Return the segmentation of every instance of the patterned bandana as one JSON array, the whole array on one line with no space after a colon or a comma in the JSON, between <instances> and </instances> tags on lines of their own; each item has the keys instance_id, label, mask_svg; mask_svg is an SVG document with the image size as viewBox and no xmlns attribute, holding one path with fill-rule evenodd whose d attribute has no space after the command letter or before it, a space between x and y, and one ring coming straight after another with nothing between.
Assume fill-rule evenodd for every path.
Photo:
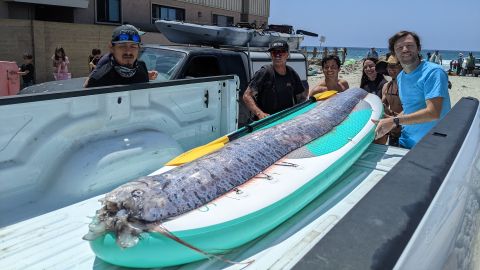
<instances>
[{"instance_id":1,"label":"patterned bandana","mask_svg":"<svg viewBox=\"0 0 480 270\"><path fill-rule=\"evenodd\" d=\"M138 67L137 61L134 63L132 68L127 67L119 65L111 55L111 63L117 73L121 76L125 78L129 78L135 75L136 72Z\"/></svg>"}]
</instances>

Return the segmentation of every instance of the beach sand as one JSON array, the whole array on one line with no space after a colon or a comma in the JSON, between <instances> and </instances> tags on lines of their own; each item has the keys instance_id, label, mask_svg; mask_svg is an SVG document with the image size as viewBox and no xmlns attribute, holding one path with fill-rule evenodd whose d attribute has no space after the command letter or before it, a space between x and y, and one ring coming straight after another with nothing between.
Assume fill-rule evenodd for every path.
<instances>
[{"instance_id":1,"label":"beach sand","mask_svg":"<svg viewBox=\"0 0 480 270\"><path fill-rule=\"evenodd\" d=\"M463 97L474 97L480 100L480 77L451 76L449 76L449 80L451 81L452 85L452 89L449 90L451 101L452 107ZM339 78L345 79L349 84L350 87L359 87L362 73L361 65L361 61L357 61L357 63L346 68L342 67L342 70L340 71ZM317 75L308 77L308 82L310 87L315 86L318 82L324 78L323 74L319 74ZM321 72L320 66L316 65L309 65L315 68ZM386 76L389 81L390 77Z\"/></svg>"}]
</instances>

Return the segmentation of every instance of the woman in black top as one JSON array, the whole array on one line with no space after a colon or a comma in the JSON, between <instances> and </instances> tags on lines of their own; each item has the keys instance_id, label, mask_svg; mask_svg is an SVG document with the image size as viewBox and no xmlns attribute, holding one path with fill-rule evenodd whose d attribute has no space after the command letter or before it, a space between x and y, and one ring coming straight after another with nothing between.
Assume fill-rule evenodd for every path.
<instances>
[{"instance_id":1,"label":"woman in black top","mask_svg":"<svg viewBox=\"0 0 480 270\"><path fill-rule=\"evenodd\" d=\"M376 71L376 64L378 60L374 58L366 58L363 63L363 69L360 87L370 93L373 93L382 98L382 90L385 83L387 82L384 76Z\"/></svg>"}]
</instances>

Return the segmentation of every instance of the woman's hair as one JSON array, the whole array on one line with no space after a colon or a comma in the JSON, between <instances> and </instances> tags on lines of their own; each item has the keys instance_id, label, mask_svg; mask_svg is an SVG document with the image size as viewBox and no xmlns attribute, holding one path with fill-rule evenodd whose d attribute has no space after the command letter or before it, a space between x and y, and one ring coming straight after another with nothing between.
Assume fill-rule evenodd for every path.
<instances>
[{"instance_id":1,"label":"woman's hair","mask_svg":"<svg viewBox=\"0 0 480 270\"><path fill-rule=\"evenodd\" d=\"M376 58L365 58L362 64L362 75L361 79L360 88L362 88L367 84L369 80L368 77L365 72L364 67L366 61L369 60L373 62L375 65L378 61L378 59ZM379 77L377 73L377 78Z\"/></svg>"},{"instance_id":2,"label":"woman's hair","mask_svg":"<svg viewBox=\"0 0 480 270\"><path fill-rule=\"evenodd\" d=\"M61 58L64 62L65 60L65 52L63 48L64 47L57 47L55 50L55 54L54 56L55 60L59 60ZM60 56L57 55L60 54Z\"/></svg>"}]
</instances>

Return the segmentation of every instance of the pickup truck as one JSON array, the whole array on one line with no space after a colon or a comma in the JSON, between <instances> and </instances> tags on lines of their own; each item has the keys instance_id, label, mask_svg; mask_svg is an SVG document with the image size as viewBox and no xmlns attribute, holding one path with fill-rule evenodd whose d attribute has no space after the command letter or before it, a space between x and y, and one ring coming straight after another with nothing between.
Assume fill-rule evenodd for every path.
<instances>
[{"instance_id":1,"label":"pickup truck","mask_svg":"<svg viewBox=\"0 0 480 270\"><path fill-rule=\"evenodd\" d=\"M140 59L146 63L148 70L156 70L159 74L154 82L191 78L195 78L225 75L237 75L240 83L239 88L239 115L238 119L240 127L250 122L250 114L248 110L245 106L241 97L254 73L264 65L271 63L270 55L266 52L264 48L249 48L237 47L217 48L198 46L166 46L145 44L141 46ZM68 80L47 82L22 89L21 94L51 92L56 91L81 89L86 77ZM307 62L304 55L296 51L291 51L287 64L293 68L299 75L304 84L308 89L307 76Z\"/></svg>"},{"instance_id":2,"label":"pickup truck","mask_svg":"<svg viewBox=\"0 0 480 270\"><path fill-rule=\"evenodd\" d=\"M98 201L104 193L123 183L142 175L153 174L167 161L182 152L210 141L236 129L241 79L236 75L188 79L177 79L133 85L96 88L89 90L52 91L0 98L0 269L121 269L97 259L82 236L88 231L88 223L100 205ZM478 269L480 213L480 113L478 100L464 97L439 124L412 150L372 144L335 185L294 216L269 233L224 255L225 259L241 263L230 263L220 260L206 260L181 266L177 269L410 269ZM184 70L174 68L172 74L181 74Z\"/></svg>"}]
</instances>

